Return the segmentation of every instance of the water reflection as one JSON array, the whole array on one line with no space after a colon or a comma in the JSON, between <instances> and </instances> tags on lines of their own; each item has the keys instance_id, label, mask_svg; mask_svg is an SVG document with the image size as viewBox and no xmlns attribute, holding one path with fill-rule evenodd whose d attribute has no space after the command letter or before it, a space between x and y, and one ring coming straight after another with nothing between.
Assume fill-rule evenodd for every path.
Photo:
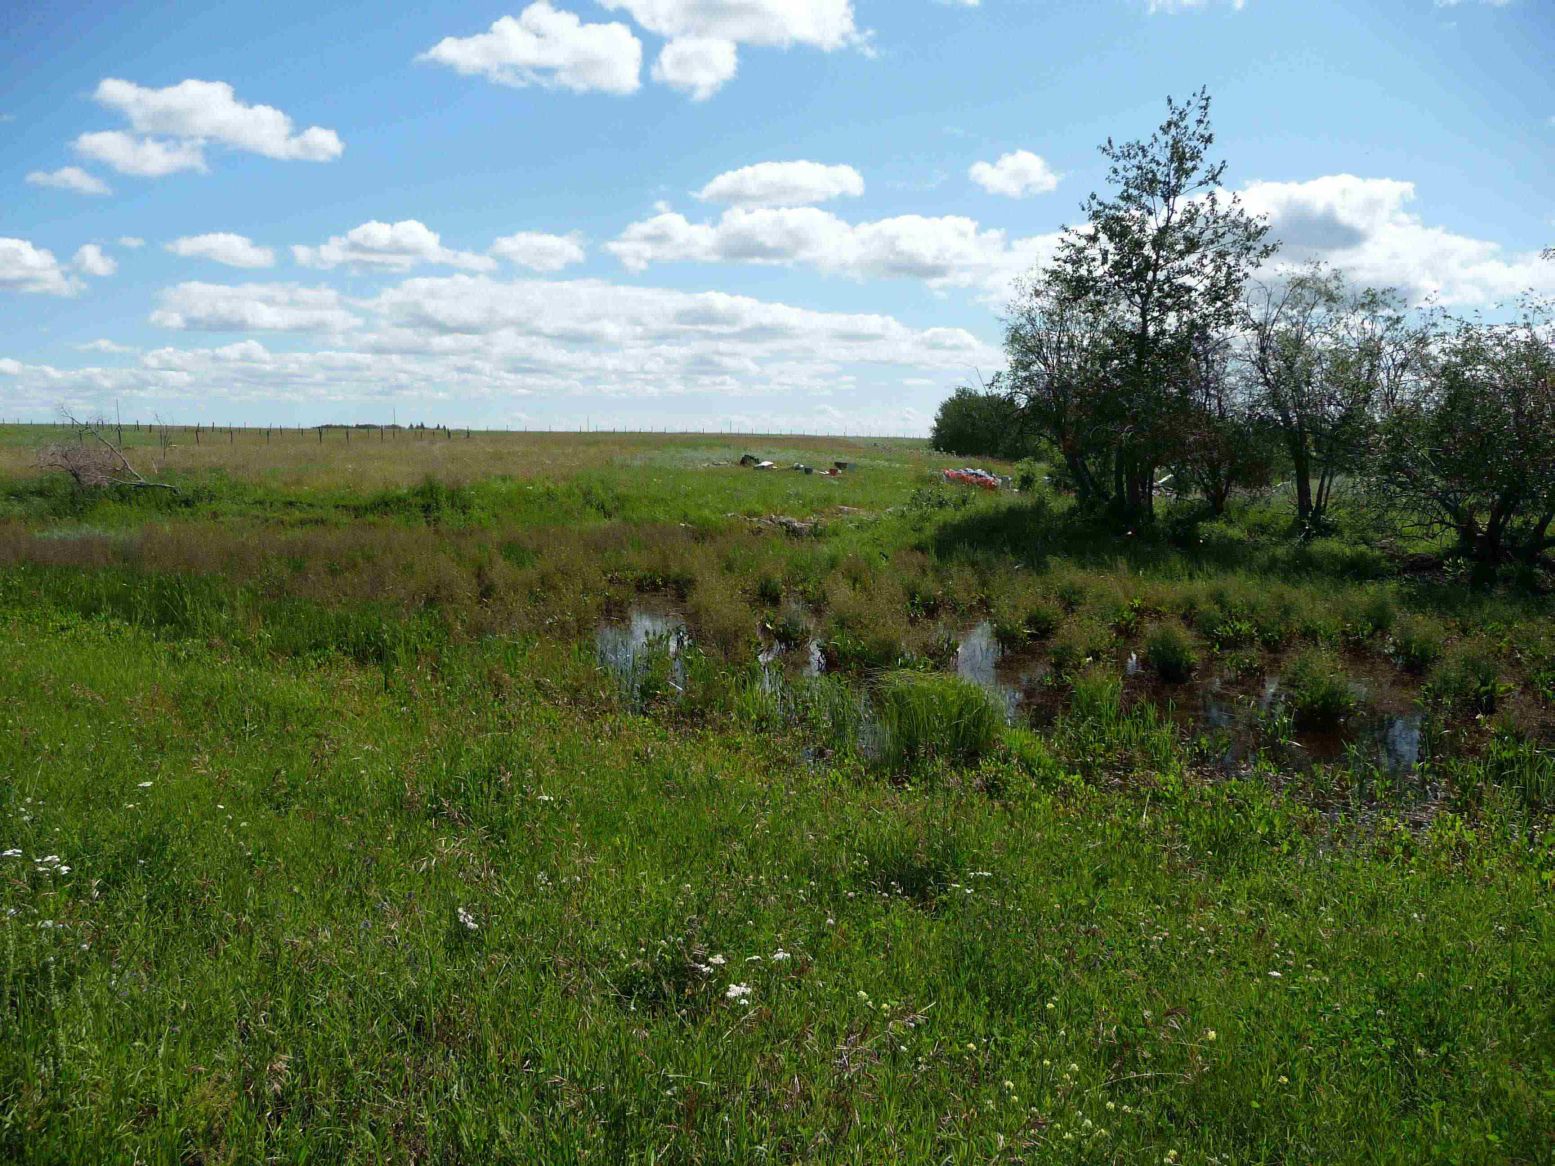
<instances>
[{"instance_id":1,"label":"water reflection","mask_svg":"<svg viewBox=\"0 0 1555 1166\"><path fill-rule=\"evenodd\" d=\"M602 622L596 630L596 655L601 666L625 681L633 683L645 677L656 662L667 658L670 679L678 690L684 687L685 675L684 650L692 643L684 619L667 608L640 605L632 608L624 621L615 620Z\"/></svg>"}]
</instances>

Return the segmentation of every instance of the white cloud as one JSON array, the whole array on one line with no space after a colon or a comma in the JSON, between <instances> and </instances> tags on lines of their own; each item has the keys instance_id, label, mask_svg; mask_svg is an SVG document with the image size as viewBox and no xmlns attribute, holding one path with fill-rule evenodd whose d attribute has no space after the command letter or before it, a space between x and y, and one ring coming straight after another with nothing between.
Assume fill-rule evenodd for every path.
<instances>
[{"instance_id":1,"label":"white cloud","mask_svg":"<svg viewBox=\"0 0 1555 1166\"><path fill-rule=\"evenodd\" d=\"M244 235L222 232L177 238L164 246L167 251L185 257L202 258L237 268L268 268L275 264L275 254L271 248L258 245Z\"/></svg>"},{"instance_id":2,"label":"white cloud","mask_svg":"<svg viewBox=\"0 0 1555 1166\"><path fill-rule=\"evenodd\" d=\"M227 287L188 283L167 291L153 323L174 328L253 331L334 329L325 348L274 352L253 335L219 347L159 347L126 366L57 367L0 360L12 407L45 411L63 400L89 405L121 397L175 410L222 399L309 403L348 401L377 402L408 400L432 409L527 397L607 396L624 417L637 401L660 417L664 398L685 397L687 417L729 416L739 399L764 398L773 405L746 411L830 429L869 423L883 432L897 426L917 402L903 398L904 387L924 399L974 366L996 363L998 351L961 328L913 328L880 314L820 312L740 296L625 286L597 280L564 281L457 275L411 279L353 305L354 320L329 290L266 284ZM916 432L928 415L907 422Z\"/></svg>"},{"instance_id":3,"label":"white cloud","mask_svg":"<svg viewBox=\"0 0 1555 1166\"><path fill-rule=\"evenodd\" d=\"M327 287L303 287L293 284L254 284L231 286L189 281L161 291L158 307L150 316L151 323L171 329L203 331L282 331L287 332L340 331L354 327L360 321L345 306L337 291Z\"/></svg>"},{"instance_id":4,"label":"white cloud","mask_svg":"<svg viewBox=\"0 0 1555 1166\"><path fill-rule=\"evenodd\" d=\"M121 236L118 241L120 246L130 249L139 249L145 245L145 239L134 236Z\"/></svg>"},{"instance_id":5,"label":"white cloud","mask_svg":"<svg viewBox=\"0 0 1555 1166\"><path fill-rule=\"evenodd\" d=\"M1150 14L1175 14L1203 9L1223 1L1221 0L1147 0L1147 9ZM1246 0L1225 0L1234 11L1241 11L1245 6Z\"/></svg>"},{"instance_id":6,"label":"white cloud","mask_svg":"<svg viewBox=\"0 0 1555 1166\"><path fill-rule=\"evenodd\" d=\"M105 353L114 354L124 354L139 351L132 347L122 345L105 338L101 338L75 346L80 351Z\"/></svg>"},{"instance_id":7,"label":"white cloud","mask_svg":"<svg viewBox=\"0 0 1555 1166\"><path fill-rule=\"evenodd\" d=\"M808 266L824 272L860 278L915 278L935 287L970 287L999 303L1007 296L1011 281L1052 252L1058 235L1009 240L1003 231L981 228L976 221L960 216L930 217L911 215L854 224L818 207L731 209L714 223L695 223L670 210L633 225L605 247L632 271L639 271L660 262L741 262L765 265Z\"/></svg>"},{"instance_id":8,"label":"white cloud","mask_svg":"<svg viewBox=\"0 0 1555 1166\"><path fill-rule=\"evenodd\" d=\"M1051 192L1058 186L1061 176L1052 170L1043 158L1028 151L1021 150L1004 154L994 163L979 161L970 168L969 175L972 181L989 193L1012 198L1022 198Z\"/></svg>"},{"instance_id":9,"label":"white cloud","mask_svg":"<svg viewBox=\"0 0 1555 1166\"><path fill-rule=\"evenodd\" d=\"M1413 182L1333 175L1300 182L1253 182L1241 193L1247 208L1270 217L1273 235L1284 242L1276 267L1319 258L1340 268L1365 285L1397 288L1415 302L1434 296L1445 306L1482 305L1505 301L1527 290L1555 293L1555 266L1540 261L1537 252L1509 253L1498 244L1427 224L1407 207L1417 198Z\"/></svg>"},{"instance_id":10,"label":"white cloud","mask_svg":"<svg viewBox=\"0 0 1555 1166\"><path fill-rule=\"evenodd\" d=\"M443 248L439 235L417 220L405 220L391 224L377 221L365 223L316 247L295 244L292 249L296 261L303 266L326 269L342 266L403 272L421 264L435 264L471 270L492 270L497 264L489 256Z\"/></svg>"},{"instance_id":11,"label":"white cloud","mask_svg":"<svg viewBox=\"0 0 1555 1166\"><path fill-rule=\"evenodd\" d=\"M746 44L785 47L804 45L829 51L860 43L863 37L855 22L852 0L598 0L607 9L626 12L642 27L665 38L706 37Z\"/></svg>"},{"instance_id":12,"label":"white cloud","mask_svg":"<svg viewBox=\"0 0 1555 1166\"><path fill-rule=\"evenodd\" d=\"M864 193L864 180L853 167L845 165L828 165L807 161L758 163L719 175L696 193L698 199L741 207L780 207L807 206L844 196L857 197Z\"/></svg>"},{"instance_id":13,"label":"white cloud","mask_svg":"<svg viewBox=\"0 0 1555 1166\"><path fill-rule=\"evenodd\" d=\"M214 143L279 160L330 161L340 156L344 146L335 131L314 126L295 134L292 119L279 109L263 105L246 105L238 100L230 83L190 79L162 89L150 89L122 79L108 78L100 82L93 96L97 102L124 115L138 134L171 137L187 143Z\"/></svg>"},{"instance_id":14,"label":"white cloud","mask_svg":"<svg viewBox=\"0 0 1555 1166\"><path fill-rule=\"evenodd\" d=\"M70 295L81 289L81 282L62 268L51 251L36 247L24 239L0 237L0 291L13 291L59 295Z\"/></svg>"},{"instance_id":15,"label":"white cloud","mask_svg":"<svg viewBox=\"0 0 1555 1166\"><path fill-rule=\"evenodd\" d=\"M710 37L683 37L669 41L661 51L652 69L652 76L655 81L690 95L694 101L706 101L736 75L738 67L738 48L733 41Z\"/></svg>"},{"instance_id":16,"label":"white cloud","mask_svg":"<svg viewBox=\"0 0 1555 1166\"><path fill-rule=\"evenodd\" d=\"M521 232L495 240L489 253L515 265L544 273L551 273L584 261L587 256L580 237L575 234L564 236L535 232Z\"/></svg>"},{"instance_id":17,"label":"white cloud","mask_svg":"<svg viewBox=\"0 0 1555 1166\"><path fill-rule=\"evenodd\" d=\"M111 194L111 188L101 179L78 167L67 166L51 172L35 171L26 175L26 183L37 186L69 190L80 194L101 196Z\"/></svg>"},{"instance_id":18,"label":"white cloud","mask_svg":"<svg viewBox=\"0 0 1555 1166\"><path fill-rule=\"evenodd\" d=\"M73 266L86 275L98 277L106 277L114 275L117 270L117 262L105 253L98 244L86 244L79 248L73 258Z\"/></svg>"},{"instance_id":19,"label":"white cloud","mask_svg":"<svg viewBox=\"0 0 1555 1166\"><path fill-rule=\"evenodd\" d=\"M193 140L165 140L153 138L139 138L121 131L101 131L79 135L74 144L75 149L85 156L106 164L121 173L141 177L160 177L187 170L203 172L207 169L201 143Z\"/></svg>"},{"instance_id":20,"label":"white cloud","mask_svg":"<svg viewBox=\"0 0 1555 1166\"><path fill-rule=\"evenodd\" d=\"M552 7L548 0L535 0L518 17L504 16L495 21L487 32L463 38L447 37L418 58L446 65L465 75L480 75L496 83L518 87L536 85L561 88L577 92L634 93L640 86L642 46L628 26L619 23L585 24L575 14Z\"/></svg>"}]
</instances>

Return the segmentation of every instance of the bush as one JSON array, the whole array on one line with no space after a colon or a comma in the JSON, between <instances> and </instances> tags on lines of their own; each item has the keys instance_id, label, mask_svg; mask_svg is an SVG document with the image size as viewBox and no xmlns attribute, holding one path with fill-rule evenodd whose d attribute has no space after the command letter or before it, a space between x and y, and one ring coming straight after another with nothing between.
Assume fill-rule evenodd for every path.
<instances>
[{"instance_id":1,"label":"bush","mask_svg":"<svg viewBox=\"0 0 1555 1166\"><path fill-rule=\"evenodd\" d=\"M1086 619L1077 619L1066 622L1054 637L1048 651L1050 661L1056 673L1067 675L1076 671L1105 654L1112 640L1105 629Z\"/></svg>"},{"instance_id":2,"label":"bush","mask_svg":"<svg viewBox=\"0 0 1555 1166\"><path fill-rule=\"evenodd\" d=\"M882 760L893 769L931 758L973 764L998 744L1005 729L1004 711L982 687L949 676L912 672L893 672L882 679L877 695L877 716L883 739Z\"/></svg>"},{"instance_id":3,"label":"bush","mask_svg":"<svg viewBox=\"0 0 1555 1166\"><path fill-rule=\"evenodd\" d=\"M1025 431L1020 405L1011 397L999 392L988 392L962 387L940 405L931 434L931 443L935 450L963 456L1016 459L1026 456L1034 443Z\"/></svg>"},{"instance_id":4,"label":"bush","mask_svg":"<svg viewBox=\"0 0 1555 1166\"><path fill-rule=\"evenodd\" d=\"M1157 625L1150 633L1145 642L1145 662L1165 683L1182 684L1190 679L1198 664L1197 654L1191 636L1180 624L1170 622Z\"/></svg>"},{"instance_id":5,"label":"bush","mask_svg":"<svg viewBox=\"0 0 1555 1166\"><path fill-rule=\"evenodd\" d=\"M1426 687L1428 698L1453 709L1485 714L1494 713L1504 689L1498 663L1490 652L1478 645L1466 644L1459 646L1444 658L1432 672Z\"/></svg>"},{"instance_id":6,"label":"bush","mask_svg":"<svg viewBox=\"0 0 1555 1166\"><path fill-rule=\"evenodd\" d=\"M1373 590L1358 598L1352 598L1346 602L1342 610L1343 632L1345 638L1353 643L1362 643L1389 632L1393 626L1396 615L1391 595L1386 592Z\"/></svg>"},{"instance_id":7,"label":"bush","mask_svg":"<svg viewBox=\"0 0 1555 1166\"><path fill-rule=\"evenodd\" d=\"M1357 710L1359 701L1347 675L1337 660L1331 654L1318 650L1309 650L1297 656L1284 673L1283 680L1297 725L1304 728L1333 728L1341 724Z\"/></svg>"},{"instance_id":8,"label":"bush","mask_svg":"<svg viewBox=\"0 0 1555 1166\"><path fill-rule=\"evenodd\" d=\"M1400 667L1413 674L1424 674L1443 656L1446 636L1440 624L1421 616L1406 616L1395 624L1390 642L1391 654Z\"/></svg>"}]
</instances>

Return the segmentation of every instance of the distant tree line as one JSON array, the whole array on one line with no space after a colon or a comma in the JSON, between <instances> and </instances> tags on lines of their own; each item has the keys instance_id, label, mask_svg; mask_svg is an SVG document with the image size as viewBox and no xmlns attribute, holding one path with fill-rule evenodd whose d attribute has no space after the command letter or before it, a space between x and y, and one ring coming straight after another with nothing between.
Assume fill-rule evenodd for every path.
<instances>
[{"instance_id":1,"label":"distant tree line","mask_svg":"<svg viewBox=\"0 0 1555 1166\"><path fill-rule=\"evenodd\" d=\"M1549 305L1525 300L1519 319L1498 324L1411 311L1397 291L1353 286L1341 273L1318 264L1269 270L1276 248L1266 222L1248 213L1222 185L1226 163L1211 161L1210 98L1203 90L1186 103L1168 102L1168 117L1148 141L1103 145L1112 193L1088 197L1083 225L1066 230L1052 260L1022 281L1006 316L1007 369L982 390L960 389L941 409L933 434L936 447L960 454L1017 457L1040 443L1080 507L1131 524L1151 521L1160 492L1195 495L1219 515L1235 492L1268 489L1277 474L1290 477L1294 526L1305 535L1324 530L1340 490L1352 491L1403 529L1455 535L1461 552L1485 563L1536 559L1555 546L1555 324Z\"/></svg>"}]
</instances>

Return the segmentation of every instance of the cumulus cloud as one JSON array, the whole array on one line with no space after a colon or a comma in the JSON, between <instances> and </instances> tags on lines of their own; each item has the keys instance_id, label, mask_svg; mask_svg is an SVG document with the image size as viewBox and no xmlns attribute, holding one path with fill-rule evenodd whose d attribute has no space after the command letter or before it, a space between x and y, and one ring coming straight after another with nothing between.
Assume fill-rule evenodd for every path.
<instances>
[{"instance_id":1,"label":"cumulus cloud","mask_svg":"<svg viewBox=\"0 0 1555 1166\"><path fill-rule=\"evenodd\" d=\"M190 79L162 89L147 88L122 79L108 78L100 82L93 96L98 103L125 116L136 133L149 136L163 136L194 144L213 143L279 160L330 161L340 156L344 146L335 131L315 126L296 133L292 119L279 109L264 105L248 105L238 100L230 83Z\"/></svg>"},{"instance_id":2,"label":"cumulus cloud","mask_svg":"<svg viewBox=\"0 0 1555 1166\"><path fill-rule=\"evenodd\" d=\"M318 246L295 245L292 249L295 260L303 266L326 269L342 266L402 272L423 264L432 264L479 271L495 269L496 262L488 256L445 248L438 234L417 220L404 220L393 224L370 220Z\"/></svg>"},{"instance_id":3,"label":"cumulus cloud","mask_svg":"<svg viewBox=\"0 0 1555 1166\"><path fill-rule=\"evenodd\" d=\"M271 248L255 244L251 239L235 233L217 232L178 238L164 245L166 250L179 256L205 259L237 268L267 268L275 265L275 254Z\"/></svg>"},{"instance_id":4,"label":"cumulus cloud","mask_svg":"<svg viewBox=\"0 0 1555 1166\"><path fill-rule=\"evenodd\" d=\"M1147 9L1150 14L1176 14L1200 10L1224 2L1234 11L1241 11L1245 6L1246 0L1147 0Z\"/></svg>"},{"instance_id":5,"label":"cumulus cloud","mask_svg":"<svg viewBox=\"0 0 1555 1166\"><path fill-rule=\"evenodd\" d=\"M587 24L571 12L556 9L546 0L535 0L518 17L504 16L495 21L487 32L467 37L447 37L418 58L448 66L465 75L478 75L496 83L518 87L536 85L566 89L575 92L634 93L640 86L642 46L628 26L620 23Z\"/></svg>"},{"instance_id":6,"label":"cumulus cloud","mask_svg":"<svg viewBox=\"0 0 1555 1166\"><path fill-rule=\"evenodd\" d=\"M705 37L746 44L785 47L803 45L829 51L859 43L863 37L855 22L852 0L599 0L605 8L628 13L641 27L666 38Z\"/></svg>"},{"instance_id":7,"label":"cumulus cloud","mask_svg":"<svg viewBox=\"0 0 1555 1166\"><path fill-rule=\"evenodd\" d=\"M341 331L358 325L360 319L347 309L337 291L327 287L304 287L293 284L252 284L232 286L187 281L165 290L159 295L159 306L149 317L153 324L170 329L200 331L265 331L296 332Z\"/></svg>"},{"instance_id":8,"label":"cumulus cloud","mask_svg":"<svg viewBox=\"0 0 1555 1166\"><path fill-rule=\"evenodd\" d=\"M856 278L914 278L933 286L972 288L997 301L1007 296L1011 281L1053 251L1058 235L1010 240L1003 231L983 228L975 221L961 216L930 217L910 215L854 224L814 206L790 208L733 208L713 223L693 223L679 213L667 210L630 227L606 248L633 272L661 262L729 262L806 267Z\"/></svg>"},{"instance_id":9,"label":"cumulus cloud","mask_svg":"<svg viewBox=\"0 0 1555 1166\"><path fill-rule=\"evenodd\" d=\"M970 168L969 175L972 181L989 193L1012 198L1024 198L1053 191L1059 185L1060 177L1042 157L1024 150L1004 154L994 163L979 161Z\"/></svg>"},{"instance_id":10,"label":"cumulus cloud","mask_svg":"<svg viewBox=\"0 0 1555 1166\"><path fill-rule=\"evenodd\" d=\"M75 269L87 275L97 277L106 277L114 275L117 270L117 262L113 259L97 244L87 244L80 247L74 255L72 262Z\"/></svg>"},{"instance_id":11,"label":"cumulus cloud","mask_svg":"<svg viewBox=\"0 0 1555 1166\"><path fill-rule=\"evenodd\" d=\"M575 234L564 236L535 232L521 232L495 240L490 250L491 254L512 264L542 273L552 273L584 261L586 254L580 237Z\"/></svg>"},{"instance_id":12,"label":"cumulus cloud","mask_svg":"<svg viewBox=\"0 0 1555 1166\"><path fill-rule=\"evenodd\" d=\"M710 37L681 37L667 43L661 51L652 69L652 76L655 81L688 94L695 101L706 101L736 75L738 67L738 48L733 41Z\"/></svg>"},{"instance_id":13,"label":"cumulus cloud","mask_svg":"<svg viewBox=\"0 0 1555 1166\"><path fill-rule=\"evenodd\" d=\"M12 291L58 295L72 295L81 288L81 282L65 270L50 251L37 247L24 239L0 237L0 291Z\"/></svg>"},{"instance_id":14,"label":"cumulus cloud","mask_svg":"<svg viewBox=\"0 0 1555 1166\"><path fill-rule=\"evenodd\" d=\"M78 167L67 166L51 172L35 171L26 175L26 182L35 186L69 190L79 194L101 196L111 194L111 188L101 179Z\"/></svg>"},{"instance_id":15,"label":"cumulus cloud","mask_svg":"<svg viewBox=\"0 0 1555 1166\"><path fill-rule=\"evenodd\" d=\"M118 240L119 245L128 249L139 249L145 245L145 239L134 236L121 236Z\"/></svg>"},{"instance_id":16,"label":"cumulus cloud","mask_svg":"<svg viewBox=\"0 0 1555 1166\"><path fill-rule=\"evenodd\" d=\"M1413 182L1344 174L1297 182L1253 182L1241 192L1248 210L1269 216L1273 235L1284 243L1275 265L1290 265L1316 259L1334 264L1360 282L1378 287L1396 287L1416 303L1431 296L1447 307L1503 302L1527 290L1555 293L1555 265L1541 262L1536 252L1510 253L1498 244L1427 224L1410 208L1417 196Z\"/></svg>"},{"instance_id":17,"label":"cumulus cloud","mask_svg":"<svg viewBox=\"0 0 1555 1166\"><path fill-rule=\"evenodd\" d=\"M160 177L187 170L203 172L207 169L202 144L194 140L167 140L152 138L139 138L123 131L101 131L82 134L75 140L74 148L84 156L105 164L121 173L139 177Z\"/></svg>"},{"instance_id":18,"label":"cumulus cloud","mask_svg":"<svg viewBox=\"0 0 1555 1166\"><path fill-rule=\"evenodd\" d=\"M995 363L997 351L961 328L914 328L881 314L822 312L742 296L625 286L597 280L492 279L483 275L410 278L350 307L329 290L284 284L184 284L168 290L151 322L176 330L329 332L327 345L276 352L255 335L213 347L172 345L154 349L127 365L74 368L0 360L0 373L13 379L6 392L18 407L50 408L60 400L245 398L269 401L375 400L408 395L418 400L515 398L526 395L609 395L624 402L695 395L722 411L737 397L768 397L789 417L814 417L820 403L796 404L802 394L820 398L853 392L864 381L890 387L893 417L906 407L902 387L943 384L974 365ZM848 407L855 430L863 415ZM91 351L120 352L104 343Z\"/></svg>"},{"instance_id":19,"label":"cumulus cloud","mask_svg":"<svg viewBox=\"0 0 1555 1166\"><path fill-rule=\"evenodd\" d=\"M695 195L701 200L741 207L784 207L807 206L845 196L856 197L864 193L864 180L853 167L845 165L827 165L809 161L759 163L718 175Z\"/></svg>"},{"instance_id":20,"label":"cumulus cloud","mask_svg":"<svg viewBox=\"0 0 1555 1166\"><path fill-rule=\"evenodd\" d=\"M852 0L598 0L605 8L628 13L642 28L668 39L651 72L654 80L689 94L696 101L706 100L731 80L738 71L738 46L743 45L784 47L807 46L830 52L848 46L867 46L868 36L856 26Z\"/></svg>"}]
</instances>

